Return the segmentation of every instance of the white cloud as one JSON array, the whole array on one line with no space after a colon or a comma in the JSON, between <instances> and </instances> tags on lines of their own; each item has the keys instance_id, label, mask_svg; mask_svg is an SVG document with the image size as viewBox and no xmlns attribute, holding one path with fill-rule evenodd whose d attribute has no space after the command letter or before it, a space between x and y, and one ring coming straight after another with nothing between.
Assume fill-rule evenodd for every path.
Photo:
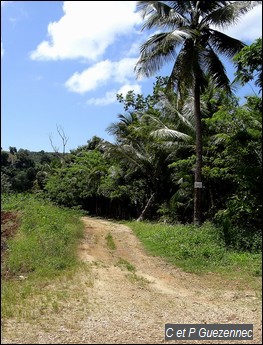
<instances>
[{"instance_id":1,"label":"white cloud","mask_svg":"<svg viewBox=\"0 0 263 345\"><path fill-rule=\"evenodd\" d=\"M65 85L70 91L82 94L89 91L97 89L98 87L106 84L106 82L127 83L130 79L135 77L134 71L134 67L137 59L133 58L125 58L117 62L112 62L108 60L105 60L98 63L80 73L76 72L66 81Z\"/></svg>"},{"instance_id":2,"label":"white cloud","mask_svg":"<svg viewBox=\"0 0 263 345\"><path fill-rule=\"evenodd\" d=\"M136 94L138 94L142 93L141 86L138 84L130 85L132 84L125 84L117 91L113 90L106 93L104 97L100 98L90 98L87 102L87 104L92 105L97 105L102 106L111 104L116 102L117 101L116 96L116 94L121 94L125 97L128 92L129 91L133 90Z\"/></svg>"},{"instance_id":3,"label":"white cloud","mask_svg":"<svg viewBox=\"0 0 263 345\"><path fill-rule=\"evenodd\" d=\"M103 85L110 79L111 73L111 67L112 63L108 60L106 60L96 64L80 73L76 72L66 81L65 85L70 91L78 93L84 93L89 91L94 90L99 86Z\"/></svg>"},{"instance_id":4,"label":"white cloud","mask_svg":"<svg viewBox=\"0 0 263 345\"><path fill-rule=\"evenodd\" d=\"M114 90L107 92L104 97L100 98L90 98L86 103L89 105L108 105L113 103L116 102L116 93L118 93Z\"/></svg>"},{"instance_id":5,"label":"white cloud","mask_svg":"<svg viewBox=\"0 0 263 345\"><path fill-rule=\"evenodd\" d=\"M258 38L262 36L262 5L258 5L251 10L242 17L240 19L239 23L236 25L231 27L227 30L225 30L225 33L230 36L246 42L248 41L251 42Z\"/></svg>"},{"instance_id":6,"label":"white cloud","mask_svg":"<svg viewBox=\"0 0 263 345\"><path fill-rule=\"evenodd\" d=\"M127 51L126 56L139 56L140 52L140 47L142 43L143 42L133 42L131 45L129 50Z\"/></svg>"},{"instance_id":7,"label":"white cloud","mask_svg":"<svg viewBox=\"0 0 263 345\"><path fill-rule=\"evenodd\" d=\"M104 53L109 46L114 43L117 37L132 32L136 24L140 22L140 18L138 14L134 13L136 1L65 1L63 7L64 15L59 21L48 24L48 39L39 44L36 50L31 53L31 58L38 60L46 60L69 59L82 58L93 61L97 61Z\"/></svg>"},{"instance_id":8,"label":"white cloud","mask_svg":"<svg viewBox=\"0 0 263 345\"><path fill-rule=\"evenodd\" d=\"M126 84L121 87L117 93L120 94L121 94L125 97L128 92L129 91L133 90L135 94L140 94L142 93L141 86L139 84L135 84L131 85L132 84Z\"/></svg>"},{"instance_id":9,"label":"white cloud","mask_svg":"<svg viewBox=\"0 0 263 345\"><path fill-rule=\"evenodd\" d=\"M136 63L138 59L136 58L125 58L117 62L113 62L113 68L112 73L115 80L120 83L126 82L128 78L134 78L135 76L134 68Z\"/></svg>"}]
</instances>

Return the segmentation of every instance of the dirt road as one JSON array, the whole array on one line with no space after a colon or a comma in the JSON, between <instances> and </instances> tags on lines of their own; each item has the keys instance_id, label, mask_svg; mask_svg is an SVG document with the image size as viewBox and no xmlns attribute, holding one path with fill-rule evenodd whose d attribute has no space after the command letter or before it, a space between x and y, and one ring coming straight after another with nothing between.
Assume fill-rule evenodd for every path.
<instances>
[{"instance_id":1,"label":"dirt road","mask_svg":"<svg viewBox=\"0 0 263 345\"><path fill-rule=\"evenodd\" d=\"M189 341L164 341L164 328L166 323L183 324L187 323L196 324L228 323L233 324L253 323L254 327L254 341L239 341L239 343L262 344L262 336L261 302L255 291L241 290L232 284L221 281L214 275L199 276L182 272L158 258L147 255L137 238L128 227L103 220L86 217L82 217L85 224L85 237L80 245L79 252L80 257L88 268L81 271L69 281L62 281L50 288L65 291L66 297L63 303L59 304L56 311L43 312L42 317L37 316L35 320L9 320L5 321L2 344L118 344L153 344L168 343L189 344ZM225 343L209 340L190 343ZM114 250L107 242L107 238L117 246Z\"/></svg>"}]
</instances>

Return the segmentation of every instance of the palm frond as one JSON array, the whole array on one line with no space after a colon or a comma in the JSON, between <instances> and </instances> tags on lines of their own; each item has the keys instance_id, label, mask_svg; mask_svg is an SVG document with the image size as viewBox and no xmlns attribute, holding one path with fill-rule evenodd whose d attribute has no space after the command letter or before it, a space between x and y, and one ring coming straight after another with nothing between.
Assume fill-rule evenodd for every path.
<instances>
[{"instance_id":1,"label":"palm frond","mask_svg":"<svg viewBox=\"0 0 263 345\"><path fill-rule=\"evenodd\" d=\"M148 164L148 158L143 149L140 150L135 148L130 144L123 144L121 145L113 144L109 142L104 142L103 145L104 153L105 157L113 157L118 158L122 160L125 160L134 165L140 167L143 165Z\"/></svg>"},{"instance_id":2,"label":"palm frond","mask_svg":"<svg viewBox=\"0 0 263 345\"><path fill-rule=\"evenodd\" d=\"M230 94L231 93L230 82L227 76L225 68L223 64L216 53L213 50L211 46L210 49L207 49L204 54L204 63L206 66L207 71L214 83L215 83L216 87L223 88Z\"/></svg>"},{"instance_id":3,"label":"palm frond","mask_svg":"<svg viewBox=\"0 0 263 345\"><path fill-rule=\"evenodd\" d=\"M183 18L187 19L187 13L189 13L191 9L191 1L165 1L166 4L175 12L182 16Z\"/></svg>"},{"instance_id":4,"label":"palm frond","mask_svg":"<svg viewBox=\"0 0 263 345\"><path fill-rule=\"evenodd\" d=\"M183 26L187 24L188 22L184 14L184 11L177 10L166 1L137 1L137 5L136 9L145 21L144 25L142 26L142 30L146 29L150 29L156 26L159 28L173 28ZM170 2L173 3L175 2Z\"/></svg>"},{"instance_id":5,"label":"palm frond","mask_svg":"<svg viewBox=\"0 0 263 345\"><path fill-rule=\"evenodd\" d=\"M227 5L230 1L198 1L198 4L196 1L196 5L198 9L201 13L203 18L210 14L218 9L222 8L222 7Z\"/></svg>"},{"instance_id":6,"label":"palm frond","mask_svg":"<svg viewBox=\"0 0 263 345\"><path fill-rule=\"evenodd\" d=\"M185 101L184 105L183 103L182 113L179 115L182 122L186 124L187 126L193 130L195 130L194 113L194 99L192 95L189 95ZM203 110L204 106L202 103L202 108Z\"/></svg>"},{"instance_id":7,"label":"palm frond","mask_svg":"<svg viewBox=\"0 0 263 345\"><path fill-rule=\"evenodd\" d=\"M186 134L166 127L167 128L162 128L151 132L151 136L155 138L166 139L180 139L184 141L186 140L186 141L191 139L191 136L190 136Z\"/></svg>"},{"instance_id":8,"label":"palm frond","mask_svg":"<svg viewBox=\"0 0 263 345\"><path fill-rule=\"evenodd\" d=\"M246 14L250 10L261 3L261 1L226 1L224 6L221 6L216 9L212 11L206 16L204 17L203 22L208 25L213 25L222 29L237 23L242 15Z\"/></svg>"},{"instance_id":9,"label":"palm frond","mask_svg":"<svg viewBox=\"0 0 263 345\"><path fill-rule=\"evenodd\" d=\"M160 120L161 119L157 117L147 113L142 116L142 120L149 120L149 119L158 126L161 127L166 127L166 125Z\"/></svg>"},{"instance_id":10,"label":"palm frond","mask_svg":"<svg viewBox=\"0 0 263 345\"><path fill-rule=\"evenodd\" d=\"M210 29L210 31L209 44L219 53L224 55L229 58L231 58L235 55L243 48L246 46L244 43L237 39L231 37L223 33L216 30Z\"/></svg>"},{"instance_id":11,"label":"palm frond","mask_svg":"<svg viewBox=\"0 0 263 345\"><path fill-rule=\"evenodd\" d=\"M175 36L170 33L162 33L153 35L150 39L141 46L141 54L139 60L135 66L135 70L137 77L142 76L149 77L153 75L166 63L172 61L176 60L176 47L181 43L182 39Z\"/></svg>"},{"instance_id":12,"label":"palm frond","mask_svg":"<svg viewBox=\"0 0 263 345\"><path fill-rule=\"evenodd\" d=\"M148 16L154 15L156 13L159 15L157 16L165 17L169 16L170 10L171 8L163 2L157 1L137 1L136 6L136 12L138 12L142 17L144 19Z\"/></svg>"},{"instance_id":13,"label":"palm frond","mask_svg":"<svg viewBox=\"0 0 263 345\"><path fill-rule=\"evenodd\" d=\"M195 39L186 39L181 49L174 64L172 72L168 81L168 85L173 84L177 89L179 93L183 94L187 90L192 89L194 81L197 77L200 87L203 88L206 84L206 80L204 72L201 67L201 56L202 50L199 46L195 44Z\"/></svg>"},{"instance_id":14,"label":"palm frond","mask_svg":"<svg viewBox=\"0 0 263 345\"><path fill-rule=\"evenodd\" d=\"M159 92L160 101L159 102L159 106L162 112L164 112L168 115L167 118L171 118L173 119L177 118L184 124L189 128L192 130L194 129L194 124L193 122L194 118L193 113L194 115L193 106L193 99L189 97L188 96L184 103L182 109L179 109L177 105L171 102L168 98L165 93L161 92Z\"/></svg>"}]
</instances>

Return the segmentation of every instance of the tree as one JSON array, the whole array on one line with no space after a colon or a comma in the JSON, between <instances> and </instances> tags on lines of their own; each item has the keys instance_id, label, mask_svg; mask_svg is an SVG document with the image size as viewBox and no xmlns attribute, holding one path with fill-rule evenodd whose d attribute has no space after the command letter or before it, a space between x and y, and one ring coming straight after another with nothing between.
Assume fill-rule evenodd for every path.
<instances>
[{"instance_id":1,"label":"tree","mask_svg":"<svg viewBox=\"0 0 263 345\"><path fill-rule=\"evenodd\" d=\"M249 46L245 47L234 57L234 61L237 68L236 74L237 80L239 80L243 85L248 82L254 78L254 72L257 78L255 83L259 88L261 92L262 88L262 38L258 38L254 43Z\"/></svg>"},{"instance_id":2,"label":"tree","mask_svg":"<svg viewBox=\"0 0 263 345\"><path fill-rule=\"evenodd\" d=\"M1 171L1 193L9 193L11 192L11 188L12 184L11 184L9 176L5 174L5 173Z\"/></svg>"},{"instance_id":3,"label":"tree","mask_svg":"<svg viewBox=\"0 0 263 345\"><path fill-rule=\"evenodd\" d=\"M231 59L246 45L242 42L226 35L214 28L226 28L237 21L240 17L260 2L255 1L137 1L137 9L142 15L145 22L141 29L156 29L163 32L154 33L142 46L139 59L135 67L138 76L153 76L166 62L172 62L173 66L168 85L171 89L175 87L182 96L188 94L190 89L193 94L194 100L194 113L196 132L196 157L194 199L194 224L199 225L202 220L202 208L201 204L202 192L202 117L200 103L201 94L207 83L205 72L210 74L217 86L224 88L230 93L230 83L223 64L219 57L219 53Z\"/></svg>"},{"instance_id":4,"label":"tree","mask_svg":"<svg viewBox=\"0 0 263 345\"><path fill-rule=\"evenodd\" d=\"M214 113L212 117L204 120L207 128L209 128L209 135L207 135L207 144L206 155L204 160L203 175L207 182L207 186L211 186L215 194L216 206L210 214L218 225L222 226L226 244L236 249L249 250L256 250L261 247L262 219L262 113L258 106L257 98L252 103L252 97L249 97L247 103L241 106L231 105L226 103L217 109L219 110Z\"/></svg>"},{"instance_id":5,"label":"tree","mask_svg":"<svg viewBox=\"0 0 263 345\"><path fill-rule=\"evenodd\" d=\"M164 78L158 78L153 90L153 95L149 95L145 97L138 95L131 91L127 93L126 97L118 96L120 102L124 104L124 108L128 113L118 115L119 121L108 126L108 132L116 137L116 144L104 142L105 154L119 160L121 169L125 166L127 174L124 178L130 189L129 194L136 204L140 208L138 220L141 220L149 216L151 210L155 210L163 203L173 195L174 191L177 187L171 182L171 170L168 165L174 161L176 151L181 143L189 140L190 136L182 132L178 122L174 121L173 126L170 126L170 118L174 119L179 114L171 114L168 101L161 91L167 80ZM137 186L130 181L128 176L131 176L139 182L141 187L144 186L140 193L136 192ZM178 132L176 124L180 130ZM136 194L137 199L132 194Z\"/></svg>"},{"instance_id":6,"label":"tree","mask_svg":"<svg viewBox=\"0 0 263 345\"><path fill-rule=\"evenodd\" d=\"M10 145L9 150L10 154L15 155L13 154L17 153L17 148L15 147L11 147Z\"/></svg>"},{"instance_id":7,"label":"tree","mask_svg":"<svg viewBox=\"0 0 263 345\"><path fill-rule=\"evenodd\" d=\"M9 164L9 156L8 152L1 150L1 164L2 168L4 166L8 166Z\"/></svg>"}]
</instances>

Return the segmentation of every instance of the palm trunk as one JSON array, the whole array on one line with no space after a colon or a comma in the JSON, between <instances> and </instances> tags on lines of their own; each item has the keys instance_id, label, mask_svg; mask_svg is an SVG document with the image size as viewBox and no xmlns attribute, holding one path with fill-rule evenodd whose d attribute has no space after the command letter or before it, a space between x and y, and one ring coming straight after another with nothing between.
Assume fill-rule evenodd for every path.
<instances>
[{"instance_id":1,"label":"palm trunk","mask_svg":"<svg viewBox=\"0 0 263 345\"><path fill-rule=\"evenodd\" d=\"M202 129L201 118L200 95L200 87L198 81L196 80L194 88L194 111L196 131L196 162L195 173L194 196L194 225L201 225L202 219Z\"/></svg>"}]
</instances>

